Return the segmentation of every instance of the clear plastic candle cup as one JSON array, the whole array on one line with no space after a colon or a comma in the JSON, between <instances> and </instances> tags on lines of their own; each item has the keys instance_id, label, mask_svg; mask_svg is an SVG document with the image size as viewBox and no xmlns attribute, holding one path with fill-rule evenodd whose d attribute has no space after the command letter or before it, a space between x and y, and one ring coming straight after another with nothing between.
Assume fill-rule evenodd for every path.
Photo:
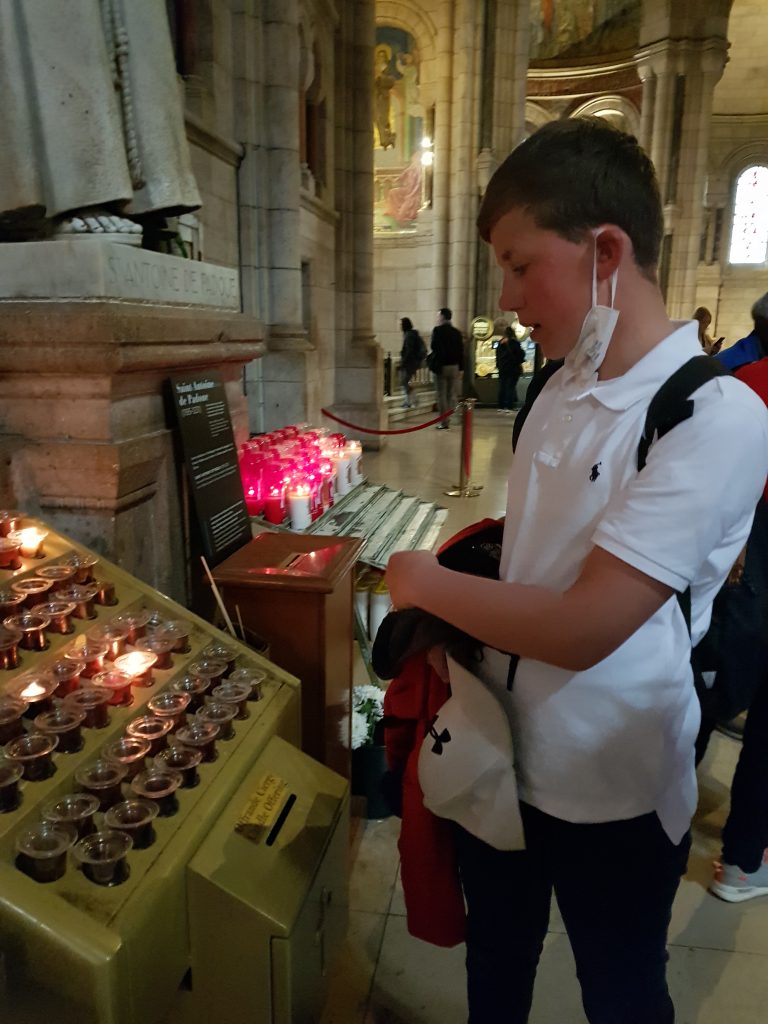
<instances>
[{"instance_id":1,"label":"clear plastic candle cup","mask_svg":"<svg viewBox=\"0 0 768 1024\"><path fill-rule=\"evenodd\" d=\"M176 744L202 752L202 763L211 763L217 759L216 742L220 735L220 728L215 722L199 720L196 715L189 720L187 725L179 729L175 736Z\"/></svg>"},{"instance_id":2,"label":"clear plastic candle cup","mask_svg":"<svg viewBox=\"0 0 768 1024\"><path fill-rule=\"evenodd\" d=\"M65 697L62 706L79 708L84 711L86 716L83 724L87 728L100 729L106 727L109 722L108 706L109 698L109 692L103 688L92 686L81 686Z\"/></svg>"},{"instance_id":3,"label":"clear plastic candle cup","mask_svg":"<svg viewBox=\"0 0 768 1024\"><path fill-rule=\"evenodd\" d=\"M20 646L26 650L39 651L47 650L49 643L45 634L51 620L46 616L26 611L9 616L4 621L4 625L21 633Z\"/></svg>"},{"instance_id":4,"label":"clear plastic candle cup","mask_svg":"<svg viewBox=\"0 0 768 1024\"><path fill-rule=\"evenodd\" d=\"M98 642L107 644L107 660L112 661L125 653L129 627L123 624L119 624L114 621L92 627L87 633L88 638Z\"/></svg>"},{"instance_id":5,"label":"clear plastic candle cup","mask_svg":"<svg viewBox=\"0 0 768 1024\"><path fill-rule=\"evenodd\" d=\"M262 695L262 687L267 673L259 669L247 667L243 667L235 670L227 680L228 683L245 683L249 685L250 689L249 701L255 702L261 699Z\"/></svg>"},{"instance_id":6,"label":"clear plastic candle cup","mask_svg":"<svg viewBox=\"0 0 768 1024\"><path fill-rule=\"evenodd\" d=\"M14 570L22 567L22 563L20 555L20 541L9 536L0 536L0 570Z\"/></svg>"},{"instance_id":7,"label":"clear plastic candle cup","mask_svg":"<svg viewBox=\"0 0 768 1024\"><path fill-rule=\"evenodd\" d=\"M204 702L204 696L210 689L210 681L200 677L191 676L187 674L180 679L174 680L169 687L172 692L180 692L187 693L190 697L190 702L187 709L188 714L192 714L202 707Z\"/></svg>"},{"instance_id":8,"label":"clear plastic candle cup","mask_svg":"<svg viewBox=\"0 0 768 1024\"><path fill-rule=\"evenodd\" d=\"M52 585L51 592L56 593L61 589L69 585L75 574L74 566L58 565L44 566L38 569L36 575L39 577L50 581Z\"/></svg>"},{"instance_id":9,"label":"clear plastic candle cup","mask_svg":"<svg viewBox=\"0 0 768 1024\"><path fill-rule=\"evenodd\" d=\"M84 663L84 667L81 672L81 676L85 679L91 679L96 675L105 670L105 661L108 648L105 642L80 636L74 644L64 652L64 658L75 661Z\"/></svg>"},{"instance_id":10,"label":"clear plastic candle cup","mask_svg":"<svg viewBox=\"0 0 768 1024\"><path fill-rule=\"evenodd\" d=\"M173 721L169 719L161 719L148 714L135 719L128 724L126 731L126 735L146 740L150 743L150 756L154 758L167 744L169 734L173 726Z\"/></svg>"},{"instance_id":11,"label":"clear plastic candle cup","mask_svg":"<svg viewBox=\"0 0 768 1024\"><path fill-rule=\"evenodd\" d=\"M24 733L23 718L28 705L23 700L9 696L0 697L0 747Z\"/></svg>"},{"instance_id":12,"label":"clear plastic candle cup","mask_svg":"<svg viewBox=\"0 0 768 1024\"><path fill-rule=\"evenodd\" d=\"M10 587L13 592L24 595L25 601L25 606L30 609L35 605L43 604L46 600L46 596L51 589L52 585L52 581L40 578L31 577L30 578L15 580L11 582Z\"/></svg>"},{"instance_id":13,"label":"clear plastic candle cup","mask_svg":"<svg viewBox=\"0 0 768 1024\"><path fill-rule=\"evenodd\" d=\"M24 873L41 884L55 881L63 876L66 870L67 853L75 840L77 833L74 829L64 825L47 822L40 822L18 835L15 841L16 857L16 866Z\"/></svg>"},{"instance_id":14,"label":"clear plastic candle cup","mask_svg":"<svg viewBox=\"0 0 768 1024\"><path fill-rule=\"evenodd\" d=\"M214 641L206 646L201 653L200 658L205 661L223 661L226 666L225 676L228 676L235 669L238 652L232 647L224 643L218 641Z\"/></svg>"},{"instance_id":15,"label":"clear plastic candle cup","mask_svg":"<svg viewBox=\"0 0 768 1024\"><path fill-rule=\"evenodd\" d=\"M238 681L233 682L227 681L214 688L211 693L211 700L234 705L237 710L236 719L243 720L249 718L249 711L247 705L251 692L251 687L249 683Z\"/></svg>"},{"instance_id":16,"label":"clear plastic candle cup","mask_svg":"<svg viewBox=\"0 0 768 1024\"><path fill-rule=\"evenodd\" d=\"M191 663L187 666L187 674L207 680L212 687L222 682L227 670L227 664L226 660L201 658Z\"/></svg>"},{"instance_id":17,"label":"clear plastic candle cup","mask_svg":"<svg viewBox=\"0 0 768 1024\"><path fill-rule=\"evenodd\" d=\"M40 529L36 527L26 527L13 532L8 536L14 539L18 539L20 544L20 554L22 558L27 559L40 558L44 557L44 542L48 535L48 531Z\"/></svg>"},{"instance_id":18,"label":"clear plastic candle cup","mask_svg":"<svg viewBox=\"0 0 768 1024\"><path fill-rule=\"evenodd\" d=\"M120 884L128 878L130 873L127 856L133 845L132 839L126 832L110 831L100 831L78 841L72 848L73 855L82 868L83 874L91 881L102 886L112 886Z\"/></svg>"},{"instance_id":19,"label":"clear plastic candle cup","mask_svg":"<svg viewBox=\"0 0 768 1024\"><path fill-rule=\"evenodd\" d=\"M234 734L233 721L237 714L237 709L235 705L207 699L206 704L196 713L195 718L203 721L212 722L220 727L220 740L230 740Z\"/></svg>"},{"instance_id":20,"label":"clear plastic candle cup","mask_svg":"<svg viewBox=\"0 0 768 1024\"><path fill-rule=\"evenodd\" d=\"M190 649L189 638L190 640L191 627L188 622L181 620L172 620L159 623L152 631L153 635L159 635L167 639L172 639L174 644L171 650L175 653L187 653Z\"/></svg>"},{"instance_id":21,"label":"clear plastic candle cup","mask_svg":"<svg viewBox=\"0 0 768 1024\"><path fill-rule=\"evenodd\" d=\"M132 838L134 850L140 850L148 848L155 840L155 835L153 823L159 812L158 804L153 801L142 799L128 799L116 804L105 813L104 822L108 829L123 832Z\"/></svg>"},{"instance_id":22,"label":"clear plastic candle cup","mask_svg":"<svg viewBox=\"0 0 768 1024\"><path fill-rule=\"evenodd\" d=\"M0 590L0 617L3 620L13 615L21 613L24 609L26 598L24 594L17 593L8 587L5 587Z\"/></svg>"},{"instance_id":23,"label":"clear plastic candle cup","mask_svg":"<svg viewBox=\"0 0 768 1024\"><path fill-rule=\"evenodd\" d=\"M127 773L124 766L104 759L100 759L90 764L79 767L75 772L75 780L82 789L98 798L100 811L104 811L122 799L122 784Z\"/></svg>"},{"instance_id":24,"label":"clear plastic candle cup","mask_svg":"<svg viewBox=\"0 0 768 1024\"><path fill-rule=\"evenodd\" d=\"M97 674L93 677L92 684L97 687L101 687L109 691L109 705L114 706L130 706L133 701L132 689L133 677L113 668Z\"/></svg>"},{"instance_id":25,"label":"clear plastic candle cup","mask_svg":"<svg viewBox=\"0 0 768 1024\"><path fill-rule=\"evenodd\" d=\"M123 613L115 617L112 621L120 625L125 625L128 629L127 643L134 645L138 639L142 638L146 635L147 625L153 613L146 609L139 609L137 610Z\"/></svg>"},{"instance_id":26,"label":"clear plastic candle cup","mask_svg":"<svg viewBox=\"0 0 768 1024\"><path fill-rule=\"evenodd\" d=\"M57 686L53 697L64 698L78 687L82 672L85 667L85 662L66 658L61 658L49 666L48 673L56 680Z\"/></svg>"},{"instance_id":27,"label":"clear plastic candle cup","mask_svg":"<svg viewBox=\"0 0 768 1024\"><path fill-rule=\"evenodd\" d=\"M31 733L20 736L6 744L4 748L5 755L8 760L18 765L22 770L24 780L32 782L43 781L51 776L56 770L52 755L58 744L57 736L44 735L40 733Z\"/></svg>"},{"instance_id":28,"label":"clear plastic candle cup","mask_svg":"<svg viewBox=\"0 0 768 1024\"><path fill-rule=\"evenodd\" d=\"M131 788L135 794L141 798L154 801L158 807L158 813L160 817L170 817L178 811L178 801L176 794L182 783L182 774L172 769L153 766L136 775L131 782Z\"/></svg>"},{"instance_id":29,"label":"clear plastic candle cup","mask_svg":"<svg viewBox=\"0 0 768 1024\"><path fill-rule=\"evenodd\" d=\"M172 651L175 645L175 639L158 632L149 634L142 639L138 640L135 646L136 651L152 653L156 658L155 667L159 670L165 670L173 667Z\"/></svg>"},{"instance_id":30,"label":"clear plastic candle cup","mask_svg":"<svg viewBox=\"0 0 768 1024\"><path fill-rule=\"evenodd\" d=\"M58 737L58 753L74 753L82 749L83 743L81 728L86 716L85 712L80 709L61 706L50 711L44 712L35 717L33 724L36 730L44 735Z\"/></svg>"},{"instance_id":31,"label":"clear plastic candle cup","mask_svg":"<svg viewBox=\"0 0 768 1024\"><path fill-rule=\"evenodd\" d=\"M153 668L156 664L157 656L149 651L134 650L126 653L116 658L114 664L116 669L132 677L132 686L147 687L154 683Z\"/></svg>"},{"instance_id":32,"label":"clear plastic candle cup","mask_svg":"<svg viewBox=\"0 0 768 1024\"><path fill-rule=\"evenodd\" d=\"M89 584L93 579L93 569L98 563L98 557L93 555L82 553L78 553L71 556L65 563L74 569L74 574L73 578L76 584Z\"/></svg>"},{"instance_id":33,"label":"clear plastic candle cup","mask_svg":"<svg viewBox=\"0 0 768 1024\"><path fill-rule=\"evenodd\" d=\"M5 538L10 534L18 531L22 528L23 522L23 517L18 511L4 510L0 510L0 538Z\"/></svg>"},{"instance_id":34,"label":"clear plastic candle cup","mask_svg":"<svg viewBox=\"0 0 768 1024\"><path fill-rule=\"evenodd\" d=\"M151 744L148 740L135 736L124 736L103 747L102 754L103 759L120 765L126 769L126 781L128 781L145 768L145 759L150 755Z\"/></svg>"},{"instance_id":35,"label":"clear plastic candle cup","mask_svg":"<svg viewBox=\"0 0 768 1024\"><path fill-rule=\"evenodd\" d=\"M19 650L22 635L20 630L5 625L0 622L0 670L8 670L17 668L21 662Z\"/></svg>"},{"instance_id":36,"label":"clear plastic candle cup","mask_svg":"<svg viewBox=\"0 0 768 1024\"><path fill-rule=\"evenodd\" d=\"M175 744L160 752L155 759L155 765L164 769L171 769L180 773L182 777L182 788L194 788L199 782L198 765L202 762L203 751L179 744Z\"/></svg>"},{"instance_id":37,"label":"clear plastic candle cup","mask_svg":"<svg viewBox=\"0 0 768 1024\"><path fill-rule=\"evenodd\" d=\"M75 828L78 839L96 831L94 816L99 807L99 799L91 793L78 792L56 797L44 804L41 812L43 820L56 825L63 825Z\"/></svg>"},{"instance_id":38,"label":"clear plastic candle cup","mask_svg":"<svg viewBox=\"0 0 768 1024\"><path fill-rule=\"evenodd\" d=\"M155 696L148 701L148 710L155 716L162 719L169 719L172 723L171 732L175 731L186 722L187 709L191 699L188 693L168 691Z\"/></svg>"},{"instance_id":39,"label":"clear plastic candle cup","mask_svg":"<svg viewBox=\"0 0 768 1024\"><path fill-rule=\"evenodd\" d=\"M57 599L74 604L73 617L82 620L92 619L96 617L94 605L95 601L95 588L89 584L70 583L56 591Z\"/></svg>"},{"instance_id":40,"label":"clear plastic candle cup","mask_svg":"<svg viewBox=\"0 0 768 1024\"><path fill-rule=\"evenodd\" d=\"M116 591L115 583L105 579L98 580L94 579L93 584L95 591L95 599L96 603L102 606L112 606L117 604Z\"/></svg>"},{"instance_id":41,"label":"clear plastic candle cup","mask_svg":"<svg viewBox=\"0 0 768 1024\"><path fill-rule=\"evenodd\" d=\"M58 684L49 672L43 671L39 672L31 671L18 677L7 691L9 695L26 703L25 717L34 718L37 714L53 709L53 696Z\"/></svg>"},{"instance_id":42,"label":"clear plastic candle cup","mask_svg":"<svg viewBox=\"0 0 768 1024\"><path fill-rule=\"evenodd\" d=\"M65 635L73 632L72 616L76 606L72 603L54 600L50 600L45 603L36 605L31 608L31 613L48 617L50 622L47 632Z\"/></svg>"}]
</instances>

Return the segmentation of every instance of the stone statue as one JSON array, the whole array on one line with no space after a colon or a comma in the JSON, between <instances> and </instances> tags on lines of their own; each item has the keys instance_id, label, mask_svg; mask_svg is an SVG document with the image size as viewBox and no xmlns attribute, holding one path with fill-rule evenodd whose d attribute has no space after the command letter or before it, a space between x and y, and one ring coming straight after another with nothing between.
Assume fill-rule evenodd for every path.
<instances>
[{"instance_id":1,"label":"stone statue","mask_svg":"<svg viewBox=\"0 0 768 1024\"><path fill-rule=\"evenodd\" d=\"M109 235L112 240L140 243L142 217L153 214L172 216L199 207L201 200L192 174L165 3L161 0L0 0L0 95L3 99L0 126L0 240L24 240L56 236Z\"/></svg>"},{"instance_id":2,"label":"stone statue","mask_svg":"<svg viewBox=\"0 0 768 1024\"><path fill-rule=\"evenodd\" d=\"M391 48L386 44L380 44L376 46L374 57L374 110L375 126L378 134L379 146L385 150L395 145L396 135L391 129L390 116L390 94L395 84L395 79L388 73L392 54Z\"/></svg>"}]
</instances>

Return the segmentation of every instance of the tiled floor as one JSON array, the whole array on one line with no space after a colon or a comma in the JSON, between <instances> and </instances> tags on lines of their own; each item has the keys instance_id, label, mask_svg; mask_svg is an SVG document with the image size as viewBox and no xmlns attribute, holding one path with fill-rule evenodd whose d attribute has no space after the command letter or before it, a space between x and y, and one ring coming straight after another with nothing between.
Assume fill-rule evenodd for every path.
<instances>
[{"instance_id":1,"label":"tiled floor","mask_svg":"<svg viewBox=\"0 0 768 1024\"><path fill-rule=\"evenodd\" d=\"M467 1019L462 948L438 949L408 936L398 872L397 842L399 818L378 821L355 820L350 902L351 922L347 942L332 982L329 999L320 1024L460 1024ZM700 772L700 805L694 824L694 841L688 872L676 900L670 932L670 983L677 1009L678 1024L761 1024L768 1019L768 898L739 905L722 903L706 892L712 861L719 851L719 834L727 812L728 789L739 748L736 742L716 734ZM365 455L366 472L371 480L387 483L449 506L451 510L443 536L485 515L497 516L504 511L505 478L510 452L511 419L483 409L476 416L473 480L484 485L480 498L444 499L441 492L457 480L460 432L428 430L395 438L381 453ZM580 1024L584 1022L571 952L555 907L539 971L531 1024Z\"/></svg>"}]
</instances>

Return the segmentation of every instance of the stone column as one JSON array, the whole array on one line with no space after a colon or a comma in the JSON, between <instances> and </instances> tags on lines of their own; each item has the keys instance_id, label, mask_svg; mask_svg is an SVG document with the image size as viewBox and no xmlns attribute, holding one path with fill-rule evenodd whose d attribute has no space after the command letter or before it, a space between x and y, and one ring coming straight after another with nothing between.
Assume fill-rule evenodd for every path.
<instances>
[{"instance_id":1,"label":"stone column","mask_svg":"<svg viewBox=\"0 0 768 1024\"><path fill-rule=\"evenodd\" d=\"M265 0L263 7L264 115L263 142L265 150L264 177L259 184L265 196L266 215L265 220L268 257L264 299L268 349L262 368L264 395L264 425L267 430L299 419L317 419L318 411L310 396L317 393L319 382L317 353L309 343L302 322L300 225L299 88L299 0Z\"/></svg>"},{"instance_id":2,"label":"stone column","mask_svg":"<svg viewBox=\"0 0 768 1024\"><path fill-rule=\"evenodd\" d=\"M433 244L434 286L436 295L448 295L449 239L450 207L451 155L453 143L453 131L452 91L454 71L454 0L441 0L435 15L437 31L437 78L435 96L435 119L434 142L435 161L433 171ZM437 308L446 303L447 299L438 299Z\"/></svg>"},{"instance_id":3,"label":"stone column","mask_svg":"<svg viewBox=\"0 0 768 1024\"><path fill-rule=\"evenodd\" d=\"M338 220L336 255L337 336L335 394L332 411L344 419L370 429L381 429L385 424L383 401L383 357L373 333L373 46L375 35L374 0L347 0L340 5L336 61L336 126L335 165ZM381 442L376 435L358 434L367 447L379 447ZM349 436L356 436L353 429L344 428Z\"/></svg>"}]
</instances>

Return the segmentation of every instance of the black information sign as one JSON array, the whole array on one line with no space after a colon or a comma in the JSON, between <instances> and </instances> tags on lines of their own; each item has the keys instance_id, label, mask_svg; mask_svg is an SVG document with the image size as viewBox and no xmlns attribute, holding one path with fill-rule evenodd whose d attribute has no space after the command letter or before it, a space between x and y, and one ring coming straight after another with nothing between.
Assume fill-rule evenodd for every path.
<instances>
[{"instance_id":1,"label":"black information sign","mask_svg":"<svg viewBox=\"0 0 768 1024\"><path fill-rule=\"evenodd\" d=\"M220 376L214 373L202 372L194 375L173 375L170 380L172 397L177 414L188 477L202 536L203 549L208 561L217 564L251 539L250 521L245 504L235 444L224 386Z\"/></svg>"}]
</instances>

